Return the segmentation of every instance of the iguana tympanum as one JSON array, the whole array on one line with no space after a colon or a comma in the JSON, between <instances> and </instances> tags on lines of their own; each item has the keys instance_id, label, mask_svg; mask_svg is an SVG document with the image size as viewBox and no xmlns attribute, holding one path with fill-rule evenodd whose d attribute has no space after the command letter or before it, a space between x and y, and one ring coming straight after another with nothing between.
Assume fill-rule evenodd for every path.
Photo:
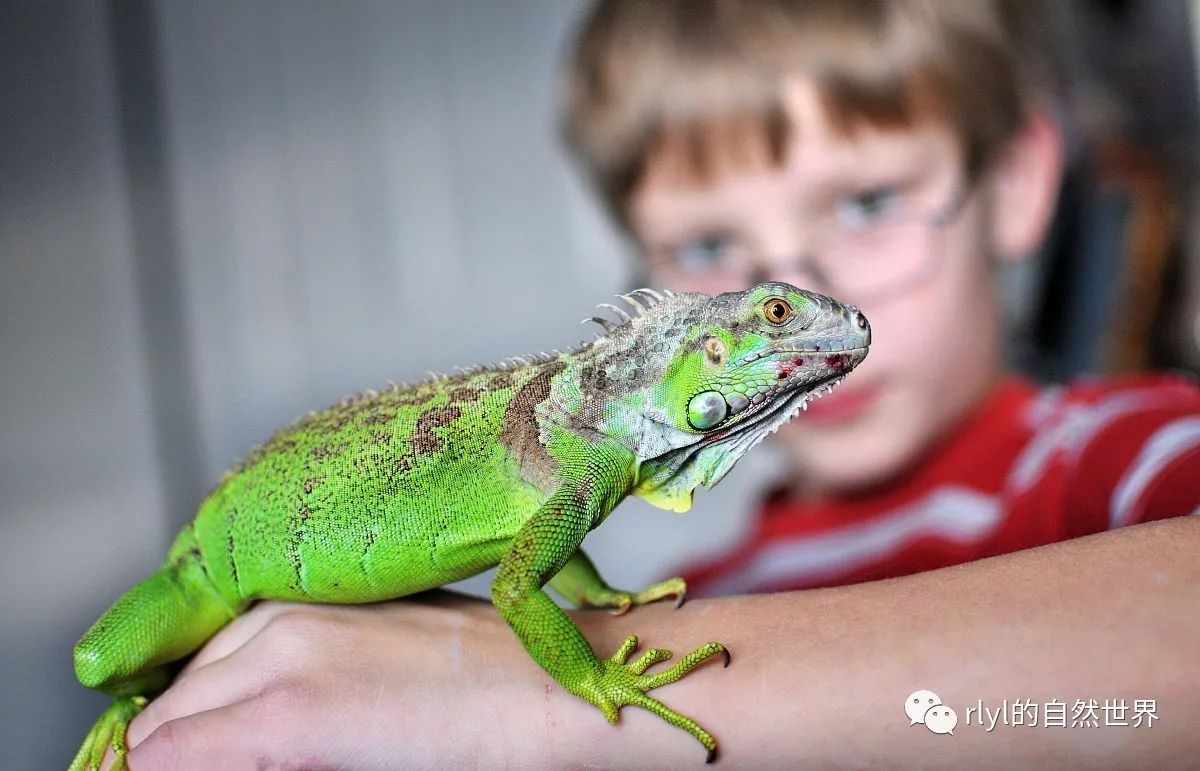
<instances>
[{"instance_id":1,"label":"iguana tympanum","mask_svg":"<svg viewBox=\"0 0 1200 771\"><path fill-rule=\"evenodd\" d=\"M646 695L647 690L678 680L710 657L730 655L720 643L708 642L665 670L646 674L647 667L672 655L657 648L630 662L637 638L629 637L614 656L599 657L569 617L542 590L546 583L574 604L622 609L668 597L683 599L685 583L676 577L634 593L609 588L580 547L584 538L631 492L666 510L686 511L697 485L714 486L748 450L864 360L870 340L869 324L858 310L784 283L765 283L747 291L716 296L638 290L625 296L630 310L608 306L617 318L594 318L605 332L570 352L518 359L346 400L281 430L224 476L174 542L161 569L123 594L86 633L73 652L79 682L116 698L87 735L71 769L96 768L110 745L124 768L126 726L149 699L167 686L177 663L200 648L222 626L260 599L357 604L400 597L464 579L498 564L491 601L535 661L566 689L593 704L613 723L622 705L641 706L693 735L715 758L716 740L698 724Z\"/></svg>"}]
</instances>

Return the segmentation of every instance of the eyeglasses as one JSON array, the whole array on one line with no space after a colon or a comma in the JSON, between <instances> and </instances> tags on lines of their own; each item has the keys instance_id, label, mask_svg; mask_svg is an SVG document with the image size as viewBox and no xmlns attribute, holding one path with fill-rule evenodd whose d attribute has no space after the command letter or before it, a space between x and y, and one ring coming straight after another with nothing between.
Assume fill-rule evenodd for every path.
<instances>
[{"instance_id":1,"label":"eyeglasses","mask_svg":"<svg viewBox=\"0 0 1200 771\"><path fill-rule=\"evenodd\" d=\"M685 290L752 286L784 273L805 273L815 286L860 305L872 305L896 295L928 278L940 265L944 229L959 217L976 186L965 182L947 204L932 212L904 206L895 190L884 188L865 191L840 202L835 213L814 230L804 254L784 265L766 265L735 245L733 238L714 234L689 241L671 254L650 260L665 285Z\"/></svg>"}]
</instances>

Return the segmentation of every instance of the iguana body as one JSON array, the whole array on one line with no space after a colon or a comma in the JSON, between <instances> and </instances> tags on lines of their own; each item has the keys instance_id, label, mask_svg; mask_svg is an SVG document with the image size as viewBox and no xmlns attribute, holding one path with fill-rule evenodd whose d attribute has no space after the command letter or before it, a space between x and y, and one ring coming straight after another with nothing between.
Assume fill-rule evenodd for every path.
<instances>
[{"instance_id":1,"label":"iguana body","mask_svg":"<svg viewBox=\"0 0 1200 771\"><path fill-rule=\"evenodd\" d=\"M575 604L618 608L684 593L683 581L675 578L634 594L608 588L580 548L581 540L629 493L637 494L666 509L687 510L697 485L713 486L754 443L795 414L809 396L838 380L864 358L871 334L858 311L784 284L765 284L743 293L661 295L644 289L630 296L633 318L619 310L621 324L598 318L607 333L571 352L472 370L412 386L359 396L305 418L275 435L223 478L177 538L160 570L125 593L86 634L74 651L79 681L117 697L89 734L71 768L96 767L110 744L124 766L126 725L148 699L168 685L174 666L257 599L278 599L354 604L394 598L451 583L499 564L492 601L533 658L564 687L599 707L611 723L625 703L645 707L694 735L714 757L716 742L701 726L644 695L646 690L678 679L712 655L729 655L719 643L708 643L663 672L643 674L650 665L671 655L657 649L627 664L637 640L631 637L611 659L598 657L574 624L542 589L548 583Z\"/></svg>"}]
</instances>

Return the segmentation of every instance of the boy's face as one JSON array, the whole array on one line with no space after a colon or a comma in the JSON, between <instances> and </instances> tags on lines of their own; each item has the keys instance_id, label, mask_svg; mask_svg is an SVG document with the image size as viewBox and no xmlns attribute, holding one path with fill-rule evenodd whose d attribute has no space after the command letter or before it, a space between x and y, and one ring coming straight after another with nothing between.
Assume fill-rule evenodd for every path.
<instances>
[{"instance_id":1,"label":"boy's face","mask_svg":"<svg viewBox=\"0 0 1200 771\"><path fill-rule=\"evenodd\" d=\"M889 131L864 127L849 136L838 134L826 119L815 92L801 80L787 88L786 105L793 126L783 164L757 163L730 165L703 183L678 169L686 154L667 147L649 160L646 176L630 202L630 222L645 256L652 285L711 293L739 289L769 278L793 283L859 306L872 324L873 342L869 356L848 380L780 431L809 490L863 488L903 471L984 396L1001 372L1000 318L987 255L993 237L987 191L967 183L959 142L947 127L931 121Z\"/></svg>"}]
</instances>

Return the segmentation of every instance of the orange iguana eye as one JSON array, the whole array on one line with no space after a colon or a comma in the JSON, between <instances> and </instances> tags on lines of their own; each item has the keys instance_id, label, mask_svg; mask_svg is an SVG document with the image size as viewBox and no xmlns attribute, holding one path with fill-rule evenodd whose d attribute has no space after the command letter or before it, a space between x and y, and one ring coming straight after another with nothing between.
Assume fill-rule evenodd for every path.
<instances>
[{"instance_id":1,"label":"orange iguana eye","mask_svg":"<svg viewBox=\"0 0 1200 771\"><path fill-rule=\"evenodd\" d=\"M765 301L762 307L763 313L767 321L775 325L781 325L787 322L793 316L793 310L790 304L782 298L772 298Z\"/></svg>"}]
</instances>

